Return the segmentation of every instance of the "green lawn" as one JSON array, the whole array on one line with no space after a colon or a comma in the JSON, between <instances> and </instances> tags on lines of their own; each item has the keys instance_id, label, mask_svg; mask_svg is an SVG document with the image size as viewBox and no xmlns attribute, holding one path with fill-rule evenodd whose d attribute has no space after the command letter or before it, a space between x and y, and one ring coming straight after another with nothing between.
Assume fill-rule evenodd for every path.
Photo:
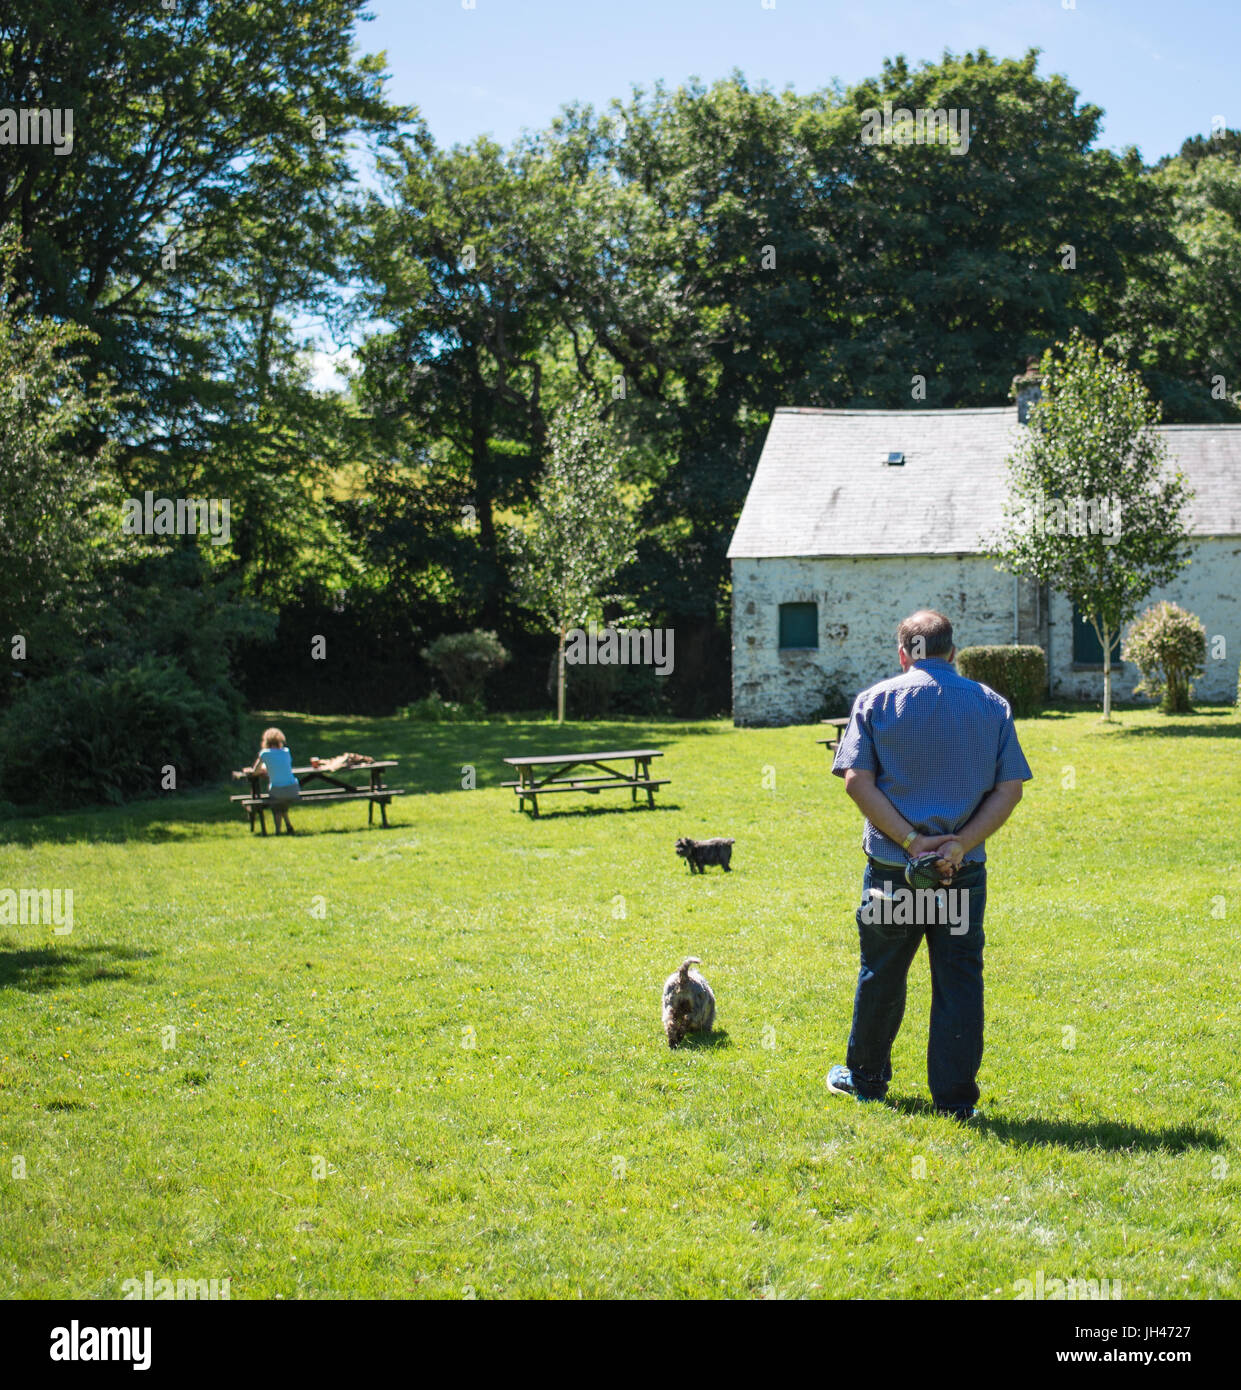
<instances>
[{"instance_id":1,"label":"green lawn","mask_svg":"<svg viewBox=\"0 0 1241 1390\"><path fill-rule=\"evenodd\" d=\"M363 802L293 814L299 837L259 839L225 800L230 787L110 811L0 823L0 886L73 889L74 931L0 925L0 1297L118 1297L125 1278L230 1278L231 1297L763 1296L1012 1298L1017 1279L1109 1278L1129 1297L1237 1297L1238 1061L1241 719L1217 707L1178 720L1129 709L1109 728L1092 713L1059 710L1019 727L1036 779L992 853L987 927L987 1047L980 1082L989 1123L974 1133L930 1113L924 1072L928 986L924 951L915 963L889 1110L829 1096L823 1077L844 1055L855 974L861 824L809 728L736 731L729 724L439 725L280 716L296 759L351 748L404 760L392 830L367 829ZM538 822L515 812L500 757L520 752L647 743L666 749L659 809L631 809L623 797L553 797ZM670 1052L659 1029L660 984L686 954L698 954L719 1001L714 1043ZM692 878L672 850L677 835L735 835L734 871ZM461 790L463 763L477 767L478 789Z\"/></svg>"}]
</instances>

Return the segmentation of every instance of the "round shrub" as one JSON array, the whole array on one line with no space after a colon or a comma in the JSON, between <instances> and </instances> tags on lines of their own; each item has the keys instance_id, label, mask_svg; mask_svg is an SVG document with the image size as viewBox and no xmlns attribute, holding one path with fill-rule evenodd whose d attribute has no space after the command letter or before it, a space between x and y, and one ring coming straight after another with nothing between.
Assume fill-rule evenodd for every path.
<instances>
[{"instance_id":1,"label":"round shrub","mask_svg":"<svg viewBox=\"0 0 1241 1390\"><path fill-rule=\"evenodd\" d=\"M135 666L98 673L72 672L33 682L21 692L0 722L0 798L27 807L35 805L53 809L122 801L160 792L166 765L175 768L177 789L218 777L237 753L241 709L230 691L205 691L168 658L147 657Z\"/></svg>"},{"instance_id":2,"label":"round shrub","mask_svg":"<svg viewBox=\"0 0 1241 1390\"><path fill-rule=\"evenodd\" d=\"M1204 625L1196 616L1168 601L1162 601L1149 608L1134 621L1125 640L1122 660L1135 662L1143 676L1134 691L1158 699L1164 713L1191 713L1192 680L1205 672L1206 636Z\"/></svg>"},{"instance_id":3,"label":"round shrub","mask_svg":"<svg viewBox=\"0 0 1241 1390\"><path fill-rule=\"evenodd\" d=\"M509 655L494 631L475 630L470 632L440 635L420 653L443 680L450 699L468 705L481 701L486 678L507 664Z\"/></svg>"},{"instance_id":4,"label":"round shrub","mask_svg":"<svg viewBox=\"0 0 1241 1390\"><path fill-rule=\"evenodd\" d=\"M988 686L1008 700L1016 717L1030 717L1038 713L1044 699L1047 683L1047 664L1045 651L1037 645L983 645L961 648L957 654L956 663L961 675Z\"/></svg>"}]
</instances>

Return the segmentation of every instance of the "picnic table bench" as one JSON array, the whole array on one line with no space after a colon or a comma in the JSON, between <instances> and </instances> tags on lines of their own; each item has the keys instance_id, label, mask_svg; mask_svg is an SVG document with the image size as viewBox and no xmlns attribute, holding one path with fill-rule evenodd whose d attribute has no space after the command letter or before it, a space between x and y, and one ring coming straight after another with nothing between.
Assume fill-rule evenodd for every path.
<instances>
[{"instance_id":1,"label":"picnic table bench","mask_svg":"<svg viewBox=\"0 0 1241 1390\"><path fill-rule=\"evenodd\" d=\"M373 824L375 805L380 807L382 828L388 828L387 808L392 797L405 794L405 789L385 786L382 773L398 765L396 760L377 761L335 769L311 766L293 768L302 789L297 800L287 804L294 809L352 800L368 800L368 824ZM255 774L249 768L233 772L233 780L249 780L250 793L231 796L230 801L239 802L248 815L251 834L257 817L262 835L266 835L265 813L272 805L270 798L261 793L261 773ZM358 782L344 780L347 776L362 772L369 773L369 786L364 787ZM306 783L323 781L328 786L306 791ZM276 835L280 833L278 819L273 815Z\"/></svg>"},{"instance_id":2,"label":"picnic table bench","mask_svg":"<svg viewBox=\"0 0 1241 1390\"><path fill-rule=\"evenodd\" d=\"M838 744L841 730L848 725L851 715L837 718L823 719L819 723L833 726L836 731L833 737L817 739L817 743L824 746L829 754L833 752Z\"/></svg>"},{"instance_id":3,"label":"picnic table bench","mask_svg":"<svg viewBox=\"0 0 1241 1390\"><path fill-rule=\"evenodd\" d=\"M503 782L503 786L512 787L518 799L518 810L526 810L525 801L530 800L533 816L538 817L538 795L578 791L594 795L605 790L630 788L632 802L636 803L639 790L646 790L649 808L654 808L654 792L657 787L668 784L671 780L651 778L650 761L664 755L659 749L627 750L505 758L503 762L517 770L517 780ZM607 764L633 761L632 775L625 769ZM576 768L585 769L590 775L575 773Z\"/></svg>"}]
</instances>

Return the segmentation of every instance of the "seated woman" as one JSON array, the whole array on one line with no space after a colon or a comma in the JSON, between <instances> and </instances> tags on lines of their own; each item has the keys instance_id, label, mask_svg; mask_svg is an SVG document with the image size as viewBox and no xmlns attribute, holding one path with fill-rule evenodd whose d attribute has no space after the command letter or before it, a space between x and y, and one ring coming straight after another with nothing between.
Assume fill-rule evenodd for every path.
<instances>
[{"instance_id":1,"label":"seated woman","mask_svg":"<svg viewBox=\"0 0 1241 1390\"><path fill-rule=\"evenodd\" d=\"M287 806L300 798L300 784L294 775L292 758L281 729L270 727L262 735L262 746L250 771L254 774L264 773L268 780L268 794L277 834L283 817L286 833L293 834Z\"/></svg>"}]
</instances>

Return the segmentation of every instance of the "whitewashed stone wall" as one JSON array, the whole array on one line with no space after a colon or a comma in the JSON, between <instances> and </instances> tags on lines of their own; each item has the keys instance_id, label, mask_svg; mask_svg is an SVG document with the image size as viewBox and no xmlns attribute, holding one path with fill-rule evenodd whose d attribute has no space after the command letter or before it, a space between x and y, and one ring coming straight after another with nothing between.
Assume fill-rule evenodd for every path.
<instances>
[{"instance_id":1,"label":"whitewashed stone wall","mask_svg":"<svg viewBox=\"0 0 1241 1390\"><path fill-rule=\"evenodd\" d=\"M1232 701L1236 695L1238 666L1241 656L1241 538L1203 539L1195 543L1192 562L1168 588L1157 590L1142 604L1142 610L1165 598L1192 612L1202 620L1207 632L1208 652L1205 675L1195 686L1195 696L1208 701ZM1061 595L1052 595L1049 656L1053 694L1063 698L1102 702L1102 668L1073 669L1072 658L1071 604ZM1113 699L1129 700L1141 673L1129 663L1113 671ZM1211 653L1212 638L1223 636L1224 655L1216 659Z\"/></svg>"},{"instance_id":2,"label":"whitewashed stone wall","mask_svg":"<svg viewBox=\"0 0 1241 1390\"><path fill-rule=\"evenodd\" d=\"M1009 643L1014 639L1014 581L983 556L938 557L741 559L733 561L733 716L738 725L772 725L805 722L823 705L827 690L834 685L847 696L897 672L895 632L901 619L920 607L938 608L952 619L958 646ZM1241 649L1241 538L1199 540L1193 562L1174 584L1154 593L1143 607L1167 597L1196 614L1206 625L1209 649L1213 638L1224 638L1224 656L1214 659L1208 650L1207 673L1194 690L1199 699L1230 702L1235 696ZM1049 660L1053 696L1102 702L1102 668L1072 668L1071 606L1062 595L1052 594ZM779 605L812 601L818 605L819 645L818 650L779 650ZM1128 700L1139 677L1135 667L1114 670L1113 698Z\"/></svg>"},{"instance_id":3,"label":"whitewashed stone wall","mask_svg":"<svg viewBox=\"0 0 1241 1390\"><path fill-rule=\"evenodd\" d=\"M1012 642L1014 634L1014 581L985 557L965 556L733 560L733 711L735 723L749 726L806 722L824 702L826 690L834 685L848 696L899 671L895 632L900 621L920 607L938 608L952 619L958 646ZM779 605L811 601L818 605L819 649L779 651Z\"/></svg>"}]
</instances>

